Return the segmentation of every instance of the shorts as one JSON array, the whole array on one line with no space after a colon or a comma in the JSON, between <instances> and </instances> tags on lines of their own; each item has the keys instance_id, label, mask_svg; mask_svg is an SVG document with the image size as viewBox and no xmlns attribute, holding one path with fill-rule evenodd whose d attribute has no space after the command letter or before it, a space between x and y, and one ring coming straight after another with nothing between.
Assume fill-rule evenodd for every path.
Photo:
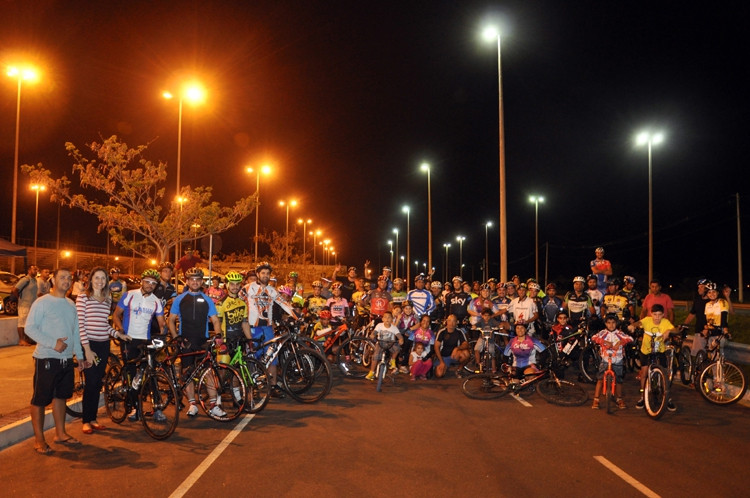
<instances>
[{"instance_id":1,"label":"shorts","mask_svg":"<svg viewBox=\"0 0 750 498\"><path fill-rule=\"evenodd\" d=\"M480 353L482 352L484 348L484 344L485 340L484 337L479 337L476 342L474 349L475 352ZM494 355L495 351L495 344L493 340L489 340L489 352Z\"/></svg>"},{"instance_id":2,"label":"shorts","mask_svg":"<svg viewBox=\"0 0 750 498\"><path fill-rule=\"evenodd\" d=\"M262 339L263 343L267 342L272 339L275 335L272 326L260 326L258 327L251 327L251 334L254 339ZM259 347L256 350L255 355L256 359L260 359L266 351L269 346ZM271 365L278 365L278 356L272 361Z\"/></svg>"},{"instance_id":3,"label":"shorts","mask_svg":"<svg viewBox=\"0 0 750 498\"><path fill-rule=\"evenodd\" d=\"M72 397L74 385L74 370L72 358L65 360L46 358L40 359L34 357L35 365L33 380L33 393L30 405L44 407L50 404L53 399L68 399Z\"/></svg>"},{"instance_id":4,"label":"shorts","mask_svg":"<svg viewBox=\"0 0 750 498\"><path fill-rule=\"evenodd\" d=\"M616 384L621 384L623 381L623 363L612 363L612 370L614 371ZM608 369L608 362L605 361L600 363L597 378L598 380L602 380L604 376L604 372Z\"/></svg>"},{"instance_id":5,"label":"shorts","mask_svg":"<svg viewBox=\"0 0 750 498\"><path fill-rule=\"evenodd\" d=\"M184 340L184 344L180 350L180 354L191 353L201 351L205 351L207 347L206 344L207 339L201 335L200 337L194 336L179 336ZM191 354L186 356L180 356L183 372L186 372L188 367L192 367L195 363L196 359L200 359L202 355L198 354Z\"/></svg>"},{"instance_id":6,"label":"shorts","mask_svg":"<svg viewBox=\"0 0 750 498\"><path fill-rule=\"evenodd\" d=\"M24 306L18 306L17 313L17 320L18 318L17 327L20 328L24 328L26 320L30 310L30 307Z\"/></svg>"},{"instance_id":7,"label":"shorts","mask_svg":"<svg viewBox=\"0 0 750 498\"><path fill-rule=\"evenodd\" d=\"M650 359L651 354L645 354L640 349L638 353L639 355L639 360L642 367L646 367L649 366L651 360ZM657 363L666 369L667 365L666 354L663 352L659 353L656 353L657 359Z\"/></svg>"},{"instance_id":8,"label":"shorts","mask_svg":"<svg viewBox=\"0 0 750 498\"><path fill-rule=\"evenodd\" d=\"M442 357L444 364L445 362L446 368L448 368L456 363L457 366L458 362L450 356L444 357L446 356ZM438 364L440 363L436 363L436 365Z\"/></svg>"}]
</instances>

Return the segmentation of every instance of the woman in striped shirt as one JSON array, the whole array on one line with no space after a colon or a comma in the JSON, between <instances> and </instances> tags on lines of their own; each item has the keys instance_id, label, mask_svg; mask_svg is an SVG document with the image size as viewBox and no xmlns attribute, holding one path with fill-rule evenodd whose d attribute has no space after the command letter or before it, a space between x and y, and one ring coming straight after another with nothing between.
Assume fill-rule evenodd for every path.
<instances>
[{"instance_id":1,"label":"woman in striped shirt","mask_svg":"<svg viewBox=\"0 0 750 498\"><path fill-rule=\"evenodd\" d=\"M110 352L110 336L122 338L122 334L116 331L110 326L109 317L111 306L111 298L109 293L108 276L106 270L100 266L90 271L89 280L90 284L86 290L77 296L76 302L81 342L88 367L84 369L85 383L82 404L82 431L86 434L91 434L95 430L103 430L107 428L97 422L97 414L102 383Z\"/></svg>"}]
</instances>

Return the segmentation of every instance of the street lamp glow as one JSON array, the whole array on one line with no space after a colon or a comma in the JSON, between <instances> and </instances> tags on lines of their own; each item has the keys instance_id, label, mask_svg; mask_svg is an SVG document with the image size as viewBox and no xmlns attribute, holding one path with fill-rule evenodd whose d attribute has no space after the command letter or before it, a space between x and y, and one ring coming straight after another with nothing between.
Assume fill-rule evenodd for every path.
<instances>
[{"instance_id":1,"label":"street lamp glow","mask_svg":"<svg viewBox=\"0 0 750 498\"><path fill-rule=\"evenodd\" d=\"M539 204L544 202L544 196L539 196L533 195L529 197L529 201L535 205L535 277L538 283L539 279L539 254L538 219L538 210Z\"/></svg>"},{"instance_id":2,"label":"street lamp glow","mask_svg":"<svg viewBox=\"0 0 750 498\"><path fill-rule=\"evenodd\" d=\"M661 143L664 139L664 135L661 131L656 132L644 131L637 135L635 143L639 146L647 145L648 153L648 195L649 199L648 212L648 281L650 282L653 278L653 201L652 178L652 146Z\"/></svg>"},{"instance_id":3,"label":"street lamp glow","mask_svg":"<svg viewBox=\"0 0 750 498\"><path fill-rule=\"evenodd\" d=\"M396 262L396 266L395 271L392 267L393 275L393 277L396 278L399 276L398 260L399 258L399 241L398 243L399 237L399 232L398 228L393 228L391 233L395 234L395 248Z\"/></svg>"},{"instance_id":4,"label":"street lamp glow","mask_svg":"<svg viewBox=\"0 0 750 498\"><path fill-rule=\"evenodd\" d=\"M460 235L456 237L456 239L459 244L459 262L460 276L463 277L462 273L463 271L463 266L464 268L462 257L462 249L463 241L467 240L466 239L466 237L461 235Z\"/></svg>"},{"instance_id":5,"label":"street lamp glow","mask_svg":"<svg viewBox=\"0 0 750 498\"><path fill-rule=\"evenodd\" d=\"M533 196L533 195L529 197L529 202L534 203L544 203L544 197L542 196Z\"/></svg>"},{"instance_id":6,"label":"street lamp glow","mask_svg":"<svg viewBox=\"0 0 750 498\"><path fill-rule=\"evenodd\" d=\"M499 30L494 26L487 26L482 32L482 37L487 41L495 41L500 35Z\"/></svg>"},{"instance_id":7,"label":"street lamp glow","mask_svg":"<svg viewBox=\"0 0 750 498\"><path fill-rule=\"evenodd\" d=\"M431 200L431 168L428 162L424 162L420 165L420 169L427 173L427 182L428 204L428 262L430 267L432 267L432 233Z\"/></svg>"},{"instance_id":8,"label":"street lamp glow","mask_svg":"<svg viewBox=\"0 0 750 498\"><path fill-rule=\"evenodd\" d=\"M484 276L484 280L486 283L489 279L489 273L488 250L488 228L494 226L490 220L485 223L485 247Z\"/></svg>"}]
</instances>

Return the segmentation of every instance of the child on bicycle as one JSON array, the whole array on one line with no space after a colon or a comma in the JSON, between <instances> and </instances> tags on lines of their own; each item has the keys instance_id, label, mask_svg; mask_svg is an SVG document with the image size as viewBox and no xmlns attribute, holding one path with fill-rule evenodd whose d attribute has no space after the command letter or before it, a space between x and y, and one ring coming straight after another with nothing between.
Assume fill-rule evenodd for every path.
<instances>
[{"instance_id":1,"label":"child on bicycle","mask_svg":"<svg viewBox=\"0 0 750 498\"><path fill-rule=\"evenodd\" d=\"M592 409L599 409L599 396L602 390L602 380L605 372L608 368L609 364L608 359L608 354L612 354L612 360L611 365L615 375L615 392L618 409L626 409L626 405L622 396L623 369L624 359L624 345L633 341L632 337L618 329L618 319L617 315L613 313L608 313L605 318L605 329L601 331L592 337L592 341L601 346L601 362L599 368Z\"/></svg>"},{"instance_id":2,"label":"child on bicycle","mask_svg":"<svg viewBox=\"0 0 750 498\"><path fill-rule=\"evenodd\" d=\"M377 324L374 330L376 342L374 354L374 358L379 358L382 351L379 341L395 341L389 350L391 351L390 370L397 370L396 359L400 351L400 346L404 344L404 339L399 330L393 323L393 316L391 311L385 311L382 317L382 322ZM372 361L369 372L366 377L369 380L375 380L375 373L376 361Z\"/></svg>"},{"instance_id":3,"label":"child on bicycle","mask_svg":"<svg viewBox=\"0 0 750 498\"><path fill-rule=\"evenodd\" d=\"M644 332L644 336L639 353L639 357L641 365L640 376L640 398L636 404L636 409L641 409L645 407L644 392L645 385L648 375L648 371L650 363L650 356L652 352L652 341L656 352L658 363L667 368L666 354L665 353L666 347L665 343L669 336L670 332L677 330L673 324L666 318L664 318L664 307L660 304L654 304L651 308L651 316L648 316L628 326L629 331L632 332L637 328L642 328ZM677 410L670 397L667 403L667 408L670 412Z\"/></svg>"},{"instance_id":4,"label":"child on bicycle","mask_svg":"<svg viewBox=\"0 0 750 498\"><path fill-rule=\"evenodd\" d=\"M481 355L485 346L485 342L488 342L489 351L492 356L492 373L495 373L497 369L495 357L495 344L494 337L490 336L490 340L486 341L481 333L476 342L474 349L475 360L477 365L481 366ZM484 308L481 312L481 317L480 321L476 323L475 328L482 331L487 330L491 331L501 327L501 322L491 317L494 311L490 308Z\"/></svg>"}]
</instances>

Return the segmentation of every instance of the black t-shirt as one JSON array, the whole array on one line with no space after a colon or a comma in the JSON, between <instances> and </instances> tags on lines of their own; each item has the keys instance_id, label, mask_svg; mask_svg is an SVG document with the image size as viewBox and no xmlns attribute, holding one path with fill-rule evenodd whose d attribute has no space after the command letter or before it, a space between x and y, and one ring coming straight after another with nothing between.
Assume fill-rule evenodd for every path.
<instances>
[{"instance_id":1,"label":"black t-shirt","mask_svg":"<svg viewBox=\"0 0 750 498\"><path fill-rule=\"evenodd\" d=\"M460 329L456 328L453 332L449 333L447 329L441 329L437 334L435 341L441 343L440 351L440 355L444 357L450 356L453 350L454 349L467 340L464 332Z\"/></svg>"},{"instance_id":2,"label":"black t-shirt","mask_svg":"<svg viewBox=\"0 0 750 498\"><path fill-rule=\"evenodd\" d=\"M696 292L693 297L692 307L690 311L691 314L695 315L695 332L698 333L702 331L705 327L707 322L705 312L705 306L708 301L707 294L702 296Z\"/></svg>"}]
</instances>

